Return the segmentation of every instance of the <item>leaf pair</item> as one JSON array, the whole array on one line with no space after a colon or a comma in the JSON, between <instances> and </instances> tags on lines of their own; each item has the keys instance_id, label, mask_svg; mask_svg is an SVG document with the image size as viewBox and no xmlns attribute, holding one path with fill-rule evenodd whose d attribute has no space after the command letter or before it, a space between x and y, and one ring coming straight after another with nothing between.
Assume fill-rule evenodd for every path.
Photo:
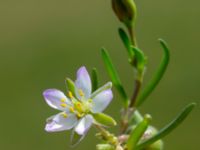
<instances>
[{"instance_id":1,"label":"leaf pair","mask_svg":"<svg viewBox=\"0 0 200 150\"><path fill-rule=\"evenodd\" d=\"M129 58L129 61L132 66L136 67L138 71L142 72L144 69L146 62L146 58L143 52L138 48L134 46L133 46L131 41L124 30L120 28L119 31L119 35L124 45L127 50Z\"/></svg>"},{"instance_id":2,"label":"leaf pair","mask_svg":"<svg viewBox=\"0 0 200 150\"><path fill-rule=\"evenodd\" d=\"M194 103L190 103L192 104L188 104L177 116L177 117L164 127L154 135L150 138L140 143L139 142L139 141L149 125L151 119L149 116L149 115L144 116L144 119L139 123L138 124L135 129L131 132L130 136L127 142L127 146L128 150L142 150L147 147L159 140L161 139L170 133L178 126L183 122L192 110L196 104Z\"/></svg>"},{"instance_id":3,"label":"leaf pair","mask_svg":"<svg viewBox=\"0 0 200 150\"><path fill-rule=\"evenodd\" d=\"M170 53L169 55L169 50L165 41L160 39L159 41L164 51L164 55L160 64L156 72L150 81L141 93L136 103L136 106L138 106L142 104L146 99L153 91L158 84L159 82L162 78L166 70L169 63ZM144 69L146 62L146 58L143 52L139 49L131 45L131 42L128 37L124 30L120 28L119 30L119 34L123 43L127 50L129 57L130 63L136 67L140 73L142 73ZM110 76L113 83L124 100L125 107L128 103L128 97L122 85L116 70L107 51L106 52L105 48L102 48L102 56L108 72Z\"/></svg>"},{"instance_id":4,"label":"leaf pair","mask_svg":"<svg viewBox=\"0 0 200 150\"><path fill-rule=\"evenodd\" d=\"M153 91L158 84L159 82L162 78L166 70L169 63L170 57L169 49L165 41L161 39L159 39L159 41L163 49L164 54L160 64L156 72L150 81L144 89L140 95L136 103L136 106L138 106L142 104L146 99ZM136 66L139 71L143 71L144 67L146 63L146 58L143 53L142 51L137 48L132 46L129 38L124 30L120 28L119 30L119 34L122 41L124 45L127 50L129 57L129 58L131 61L132 65L134 65L135 59L137 59L137 63Z\"/></svg>"}]
</instances>

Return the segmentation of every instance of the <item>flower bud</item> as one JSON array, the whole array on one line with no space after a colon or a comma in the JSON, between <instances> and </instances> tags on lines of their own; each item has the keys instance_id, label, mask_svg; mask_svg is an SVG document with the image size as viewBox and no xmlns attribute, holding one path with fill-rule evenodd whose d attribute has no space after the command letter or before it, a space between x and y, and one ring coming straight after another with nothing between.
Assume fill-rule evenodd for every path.
<instances>
[{"instance_id":1,"label":"flower bud","mask_svg":"<svg viewBox=\"0 0 200 150\"><path fill-rule=\"evenodd\" d=\"M97 150L115 150L115 149L112 145L108 144L98 144L96 147Z\"/></svg>"},{"instance_id":2,"label":"flower bud","mask_svg":"<svg viewBox=\"0 0 200 150\"><path fill-rule=\"evenodd\" d=\"M135 20L136 16L136 6L134 0L112 0L112 7L115 13L119 20L127 26L127 27L131 27L133 24Z\"/></svg>"},{"instance_id":3,"label":"flower bud","mask_svg":"<svg viewBox=\"0 0 200 150\"><path fill-rule=\"evenodd\" d=\"M163 141L161 140L159 140L157 141L145 149L146 150L163 150Z\"/></svg>"},{"instance_id":4,"label":"flower bud","mask_svg":"<svg viewBox=\"0 0 200 150\"><path fill-rule=\"evenodd\" d=\"M117 144L116 150L123 150L122 146L118 145Z\"/></svg>"},{"instance_id":5,"label":"flower bud","mask_svg":"<svg viewBox=\"0 0 200 150\"><path fill-rule=\"evenodd\" d=\"M161 139L159 140L147 147L145 147L145 150L163 150L163 142ZM142 141L147 139L151 137L157 133L157 131L154 127L150 126L145 132L142 138Z\"/></svg>"}]
</instances>

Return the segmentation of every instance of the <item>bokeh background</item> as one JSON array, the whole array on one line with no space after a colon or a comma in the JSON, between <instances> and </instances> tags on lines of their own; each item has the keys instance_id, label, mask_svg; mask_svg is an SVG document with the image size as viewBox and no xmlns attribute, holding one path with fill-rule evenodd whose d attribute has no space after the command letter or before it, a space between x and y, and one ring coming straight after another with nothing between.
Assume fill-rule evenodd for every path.
<instances>
[{"instance_id":1,"label":"bokeh background","mask_svg":"<svg viewBox=\"0 0 200 150\"><path fill-rule=\"evenodd\" d=\"M45 119L58 111L49 108L43 99L42 94L43 90L50 88L57 88L65 91L64 79L67 76L75 80L75 73L79 66L86 65L89 71L94 66L98 68L102 85L110 79L105 70L100 54L100 48L103 46L108 49L129 95L132 94L133 72L127 61L127 54L117 34L117 28L123 26L118 21L111 10L110 4L110 0L88 0L84 1L64 0L0 0L0 7L0 103L0 150L69 150L69 140L70 132L54 133L47 133L44 131ZM169 43L171 50L171 61L168 69L162 81L148 100L139 110L143 113L151 113L153 117L153 123L157 128L161 128L164 124L169 122L187 103L194 101L199 102L200 98L199 85L200 87L200 63L199 59L200 55L200 46L199 42L200 36L200 17L199 0L155 0L151 1L143 0L136 0L139 10L137 22L137 36L140 47L145 51L148 56L149 60L148 68L146 74L145 83L149 80L153 72L157 67L162 55L162 51L157 39L161 37L165 39ZM164 138L166 150L195 150L200 149L199 140L200 121L199 120L200 110L198 105L193 112L179 128L165 138ZM96 138L92 137L96 130L92 129L85 140L78 145L74 150L95 149ZM119 117L118 111L122 103L120 97L114 89L115 95L113 102L106 111L115 118Z\"/></svg>"}]
</instances>

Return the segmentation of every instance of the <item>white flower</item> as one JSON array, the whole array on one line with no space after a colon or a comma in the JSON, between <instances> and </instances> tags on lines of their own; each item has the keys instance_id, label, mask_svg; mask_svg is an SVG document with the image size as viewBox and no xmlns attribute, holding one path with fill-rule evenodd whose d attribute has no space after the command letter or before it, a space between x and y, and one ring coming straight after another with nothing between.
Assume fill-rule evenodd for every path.
<instances>
[{"instance_id":1,"label":"white flower","mask_svg":"<svg viewBox=\"0 0 200 150\"><path fill-rule=\"evenodd\" d=\"M75 91L73 96L72 91L68 91L68 97L62 92L56 89L48 89L43 92L43 95L48 105L55 109L62 111L62 112L47 119L47 123L45 129L48 132L54 132L68 130L74 128L74 130L77 134L84 137L88 130L95 121L92 115L93 114L102 112L109 104L111 101L113 97L112 91L111 90L112 84L113 83L109 82L103 86L92 93L91 80L89 75L85 67L81 67L77 72L77 78L75 82Z\"/></svg>"}]
</instances>

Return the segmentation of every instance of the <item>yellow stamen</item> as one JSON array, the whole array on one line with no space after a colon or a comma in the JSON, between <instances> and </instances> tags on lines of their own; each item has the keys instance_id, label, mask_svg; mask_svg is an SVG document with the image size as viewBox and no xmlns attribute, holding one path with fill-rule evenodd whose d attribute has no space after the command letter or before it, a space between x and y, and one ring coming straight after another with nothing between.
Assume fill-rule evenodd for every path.
<instances>
[{"instance_id":1,"label":"yellow stamen","mask_svg":"<svg viewBox=\"0 0 200 150\"><path fill-rule=\"evenodd\" d=\"M66 108L67 106L67 104L65 103L61 103L60 106Z\"/></svg>"},{"instance_id":2,"label":"yellow stamen","mask_svg":"<svg viewBox=\"0 0 200 150\"><path fill-rule=\"evenodd\" d=\"M62 115L65 119L66 118L69 116L65 113L62 113Z\"/></svg>"},{"instance_id":3,"label":"yellow stamen","mask_svg":"<svg viewBox=\"0 0 200 150\"><path fill-rule=\"evenodd\" d=\"M80 88L79 91L80 96L84 96L84 94L82 90Z\"/></svg>"},{"instance_id":4,"label":"yellow stamen","mask_svg":"<svg viewBox=\"0 0 200 150\"><path fill-rule=\"evenodd\" d=\"M64 103L65 101L66 103L66 98L61 98L60 101Z\"/></svg>"},{"instance_id":5,"label":"yellow stamen","mask_svg":"<svg viewBox=\"0 0 200 150\"><path fill-rule=\"evenodd\" d=\"M83 116L79 113L77 113L77 117L80 118Z\"/></svg>"},{"instance_id":6,"label":"yellow stamen","mask_svg":"<svg viewBox=\"0 0 200 150\"><path fill-rule=\"evenodd\" d=\"M92 99L88 99L88 102L91 103L94 101Z\"/></svg>"},{"instance_id":7,"label":"yellow stamen","mask_svg":"<svg viewBox=\"0 0 200 150\"><path fill-rule=\"evenodd\" d=\"M82 104L80 102L76 102L74 105L75 109L80 113L83 111L82 108Z\"/></svg>"},{"instance_id":8,"label":"yellow stamen","mask_svg":"<svg viewBox=\"0 0 200 150\"><path fill-rule=\"evenodd\" d=\"M81 108L81 103L79 102L77 102L76 105L78 108Z\"/></svg>"},{"instance_id":9,"label":"yellow stamen","mask_svg":"<svg viewBox=\"0 0 200 150\"><path fill-rule=\"evenodd\" d=\"M71 91L69 91L68 94L69 98L73 98L73 95Z\"/></svg>"},{"instance_id":10,"label":"yellow stamen","mask_svg":"<svg viewBox=\"0 0 200 150\"><path fill-rule=\"evenodd\" d=\"M72 107L70 107L70 112L74 113L72 112L74 112L74 108Z\"/></svg>"}]
</instances>

